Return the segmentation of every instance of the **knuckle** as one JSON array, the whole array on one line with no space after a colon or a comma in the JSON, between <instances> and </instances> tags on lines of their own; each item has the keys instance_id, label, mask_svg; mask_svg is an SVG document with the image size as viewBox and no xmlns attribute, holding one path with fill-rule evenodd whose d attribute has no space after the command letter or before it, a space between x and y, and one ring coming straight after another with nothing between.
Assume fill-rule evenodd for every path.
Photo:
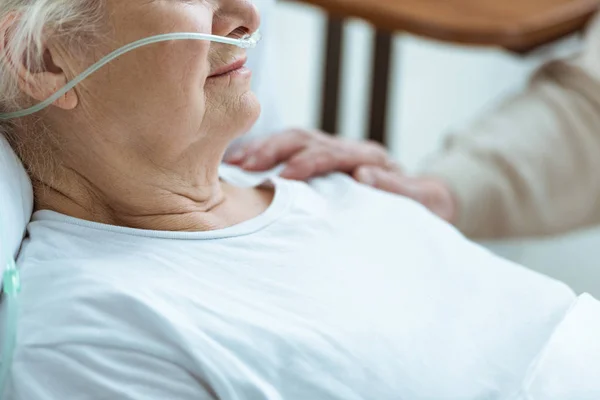
<instances>
[{"instance_id":1,"label":"knuckle","mask_svg":"<svg viewBox=\"0 0 600 400\"><path fill-rule=\"evenodd\" d=\"M314 141L322 143L331 144L332 144L338 141L340 141L340 139L327 133L326 133L319 131L311 131L311 135Z\"/></svg>"},{"instance_id":2,"label":"knuckle","mask_svg":"<svg viewBox=\"0 0 600 400\"><path fill-rule=\"evenodd\" d=\"M261 140L256 140L258 141L253 141L245 145L244 149L247 154L252 154L256 153L259 149L265 145L265 142Z\"/></svg>"},{"instance_id":3,"label":"knuckle","mask_svg":"<svg viewBox=\"0 0 600 400\"><path fill-rule=\"evenodd\" d=\"M377 149L383 152L387 152L387 149L379 142L372 140L368 140L364 143L366 143L366 145L374 149Z\"/></svg>"},{"instance_id":4,"label":"knuckle","mask_svg":"<svg viewBox=\"0 0 600 400\"><path fill-rule=\"evenodd\" d=\"M373 159L377 164L381 164L382 165L387 164L389 161L389 156L387 152L383 147L375 146L371 146L367 149L368 151L369 157Z\"/></svg>"},{"instance_id":5,"label":"knuckle","mask_svg":"<svg viewBox=\"0 0 600 400\"><path fill-rule=\"evenodd\" d=\"M334 152L332 153L324 151L319 153L314 156L314 164L316 168L320 171L324 171L330 168L331 165L336 163L336 161L339 155Z\"/></svg>"},{"instance_id":6,"label":"knuckle","mask_svg":"<svg viewBox=\"0 0 600 400\"><path fill-rule=\"evenodd\" d=\"M336 141L331 138L327 137L314 137L309 146L312 152L317 153L329 153L333 154L337 152L339 148L337 145Z\"/></svg>"},{"instance_id":7,"label":"knuckle","mask_svg":"<svg viewBox=\"0 0 600 400\"><path fill-rule=\"evenodd\" d=\"M292 130L294 136L304 142L309 142L313 140L314 138L313 133L307 130L297 128Z\"/></svg>"},{"instance_id":8,"label":"knuckle","mask_svg":"<svg viewBox=\"0 0 600 400\"><path fill-rule=\"evenodd\" d=\"M270 159L274 157L276 150L272 145L265 145L255 150L257 151L255 151L254 155L258 158L262 160Z\"/></svg>"},{"instance_id":9,"label":"knuckle","mask_svg":"<svg viewBox=\"0 0 600 400\"><path fill-rule=\"evenodd\" d=\"M299 170L303 170L307 168L306 167L310 165L310 160L306 157L293 157L295 158L291 158L288 162L287 161L288 167Z\"/></svg>"}]
</instances>

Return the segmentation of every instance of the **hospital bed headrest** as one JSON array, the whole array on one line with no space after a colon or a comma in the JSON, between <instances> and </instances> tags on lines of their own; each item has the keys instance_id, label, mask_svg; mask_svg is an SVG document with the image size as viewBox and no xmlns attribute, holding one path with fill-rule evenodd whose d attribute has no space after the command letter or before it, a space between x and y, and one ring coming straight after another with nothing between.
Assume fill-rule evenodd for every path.
<instances>
[{"instance_id":1,"label":"hospital bed headrest","mask_svg":"<svg viewBox=\"0 0 600 400\"><path fill-rule=\"evenodd\" d=\"M0 273L4 270L8 253L15 257L17 254L24 236L26 227L31 217L33 206L33 191L31 182L21 162L13 151L4 137L0 133Z\"/></svg>"}]
</instances>

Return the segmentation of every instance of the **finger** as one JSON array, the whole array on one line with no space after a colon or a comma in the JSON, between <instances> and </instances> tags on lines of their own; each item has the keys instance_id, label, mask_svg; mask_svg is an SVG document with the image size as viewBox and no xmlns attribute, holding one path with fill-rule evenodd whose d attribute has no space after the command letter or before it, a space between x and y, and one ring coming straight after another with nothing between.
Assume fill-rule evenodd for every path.
<instances>
[{"instance_id":1,"label":"finger","mask_svg":"<svg viewBox=\"0 0 600 400\"><path fill-rule=\"evenodd\" d=\"M297 180L306 180L319 175L319 169L323 169L322 165L325 163L328 156L321 150L312 150L308 149L298 153L288 160L285 168L280 175L282 178ZM320 164L322 168L318 168Z\"/></svg>"},{"instance_id":2,"label":"finger","mask_svg":"<svg viewBox=\"0 0 600 400\"><path fill-rule=\"evenodd\" d=\"M289 159L297 153L301 151L311 143L311 139L310 135L302 131L288 131L258 142L254 143L247 148L244 160L241 164L242 168L252 171L260 171L270 169Z\"/></svg>"},{"instance_id":3,"label":"finger","mask_svg":"<svg viewBox=\"0 0 600 400\"><path fill-rule=\"evenodd\" d=\"M421 195L417 185L408 178L396 172L392 172L378 167L361 167L356 170L353 177L358 181L369 186L388 192L411 198L420 202Z\"/></svg>"},{"instance_id":4,"label":"finger","mask_svg":"<svg viewBox=\"0 0 600 400\"><path fill-rule=\"evenodd\" d=\"M348 172L340 167L341 163L340 159L343 155L339 149L332 146L324 147L310 147L294 155L286 164L286 166L281 176L288 179L304 180L334 172Z\"/></svg>"},{"instance_id":5,"label":"finger","mask_svg":"<svg viewBox=\"0 0 600 400\"><path fill-rule=\"evenodd\" d=\"M379 166L382 168L389 167L391 164L386 151L380 146L362 142L343 142L338 139L329 138L330 143L325 143L320 147L307 148L305 151L300 152L290 159L286 168L282 174L283 177L290 179L303 180L333 172L338 172L351 173L358 167L362 165Z\"/></svg>"},{"instance_id":6,"label":"finger","mask_svg":"<svg viewBox=\"0 0 600 400\"><path fill-rule=\"evenodd\" d=\"M239 148L231 152L227 153L226 154L223 161L226 163L234 165L238 165L245 160L248 145L244 145Z\"/></svg>"},{"instance_id":7,"label":"finger","mask_svg":"<svg viewBox=\"0 0 600 400\"><path fill-rule=\"evenodd\" d=\"M360 166L375 166L387 168L393 165L386 150L380 145L370 142L340 142L339 148L335 151L335 155L327 165L329 168L333 168L338 171L350 173Z\"/></svg>"},{"instance_id":8,"label":"finger","mask_svg":"<svg viewBox=\"0 0 600 400\"><path fill-rule=\"evenodd\" d=\"M386 170L394 173L404 175L404 171L402 167L402 166L392 159L388 159L388 161L385 167Z\"/></svg>"}]
</instances>

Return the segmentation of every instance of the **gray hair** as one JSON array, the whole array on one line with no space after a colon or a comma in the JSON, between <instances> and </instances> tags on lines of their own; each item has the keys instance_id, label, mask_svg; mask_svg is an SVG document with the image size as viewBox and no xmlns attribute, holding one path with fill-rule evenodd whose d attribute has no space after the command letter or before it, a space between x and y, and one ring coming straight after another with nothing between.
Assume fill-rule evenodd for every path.
<instances>
[{"instance_id":1,"label":"gray hair","mask_svg":"<svg viewBox=\"0 0 600 400\"><path fill-rule=\"evenodd\" d=\"M23 106L23 97L16 78L10 68L8 57L22 61L28 71L40 71L44 66L44 53L45 43L51 38L58 38L64 41L69 50L75 52L83 52L98 32L104 15L103 8L104 0L0 0L0 23L14 18L7 36L4 50L0 55L0 112L13 111ZM21 153L19 148L24 146L20 139L28 140L24 138L16 138L15 126L20 125L19 121L15 122L2 121L0 125L0 134L5 134L17 152ZM22 132L18 132L19 136L29 136Z\"/></svg>"}]
</instances>

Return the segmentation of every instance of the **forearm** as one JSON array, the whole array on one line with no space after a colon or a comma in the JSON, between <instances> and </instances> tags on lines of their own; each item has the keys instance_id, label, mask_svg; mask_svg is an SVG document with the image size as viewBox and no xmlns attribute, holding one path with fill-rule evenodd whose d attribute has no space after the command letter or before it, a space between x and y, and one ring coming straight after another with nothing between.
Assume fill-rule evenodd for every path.
<instances>
[{"instance_id":1,"label":"forearm","mask_svg":"<svg viewBox=\"0 0 600 400\"><path fill-rule=\"evenodd\" d=\"M597 204L600 197L600 121L600 83L582 69L572 64L554 63L545 67L536 77L527 91L505 103L502 107L450 140L445 148L423 173L441 178L450 186L456 197L458 209L456 224L466 235L476 238L492 238L549 235L600 223L600 208Z\"/></svg>"}]
</instances>

